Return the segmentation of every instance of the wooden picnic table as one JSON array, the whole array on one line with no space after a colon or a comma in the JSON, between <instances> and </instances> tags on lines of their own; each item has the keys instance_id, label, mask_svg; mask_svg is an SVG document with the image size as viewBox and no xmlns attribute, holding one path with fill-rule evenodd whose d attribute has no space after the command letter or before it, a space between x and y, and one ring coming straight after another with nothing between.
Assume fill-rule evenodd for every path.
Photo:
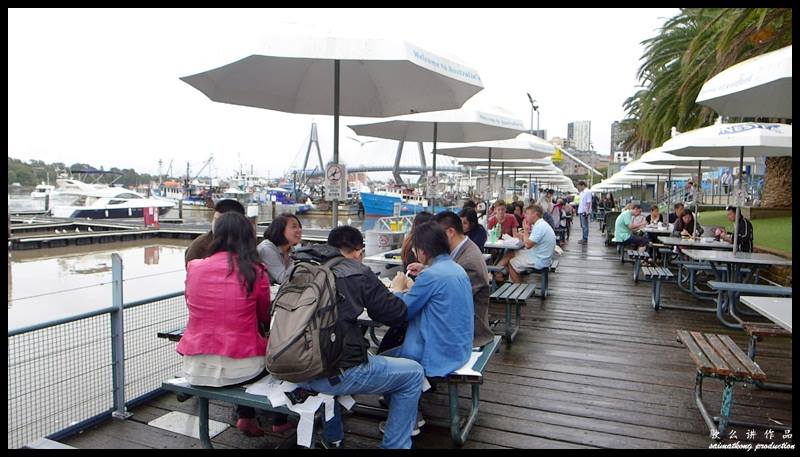
<instances>
[{"instance_id":1,"label":"wooden picnic table","mask_svg":"<svg viewBox=\"0 0 800 457\"><path fill-rule=\"evenodd\" d=\"M761 296L741 296L740 299L741 302L790 332L792 331L792 298L765 297Z\"/></svg>"},{"instance_id":2,"label":"wooden picnic table","mask_svg":"<svg viewBox=\"0 0 800 457\"><path fill-rule=\"evenodd\" d=\"M695 249L706 249L711 250L715 249L720 250L733 250L733 244L721 241L705 242L699 240L685 239L680 237L664 236L659 236L658 240L662 243L669 246L676 246Z\"/></svg>"},{"instance_id":3,"label":"wooden picnic table","mask_svg":"<svg viewBox=\"0 0 800 457\"><path fill-rule=\"evenodd\" d=\"M387 267L396 266L402 266L402 259L400 259L400 249L393 250L387 251L386 252L366 257L362 260L365 262L377 263L387 265ZM483 254L485 262L491 258L491 254Z\"/></svg>"}]
</instances>

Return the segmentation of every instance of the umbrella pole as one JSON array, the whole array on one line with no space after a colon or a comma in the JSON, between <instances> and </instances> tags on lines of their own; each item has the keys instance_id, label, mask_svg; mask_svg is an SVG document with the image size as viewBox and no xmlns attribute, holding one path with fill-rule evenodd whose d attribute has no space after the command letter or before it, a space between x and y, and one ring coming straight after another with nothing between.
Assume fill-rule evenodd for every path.
<instances>
[{"instance_id":1,"label":"umbrella pole","mask_svg":"<svg viewBox=\"0 0 800 457\"><path fill-rule=\"evenodd\" d=\"M667 196L667 214L669 214L669 210L671 205L671 193L672 189L671 176L671 169L669 169L668 171L668 175Z\"/></svg>"},{"instance_id":2,"label":"umbrella pole","mask_svg":"<svg viewBox=\"0 0 800 457\"><path fill-rule=\"evenodd\" d=\"M532 176L533 175L529 174L528 191L528 199L529 201L532 197Z\"/></svg>"},{"instance_id":3,"label":"umbrella pole","mask_svg":"<svg viewBox=\"0 0 800 457\"><path fill-rule=\"evenodd\" d=\"M499 199L505 200L504 176L504 168L505 162L501 162L501 183L500 190L502 191L502 195L499 195Z\"/></svg>"},{"instance_id":4,"label":"umbrella pole","mask_svg":"<svg viewBox=\"0 0 800 457\"><path fill-rule=\"evenodd\" d=\"M739 220L741 216L740 212L741 210L741 205L743 202L741 198L736 198L734 199L736 206L736 212L734 222L734 227L733 248L733 253L736 254L738 250L737 247L738 234L738 230ZM743 161L744 146L740 147L739 175L737 195L741 197L742 183Z\"/></svg>"},{"instance_id":5,"label":"umbrella pole","mask_svg":"<svg viewBox=\"0 0 800 457\"><path fill-rule=\"evenodd\" d=\"M436 182L436 168L437 146L438 123L434 121L433 128L433 163L432 167L433 175L433 181ZM430 200L431 213L435 214L435 198L436 184L433 189L429 189L431 197Z\"/></svg>"},{"instance_id":6,"label":"umbrella pole","mask_svg":"<svg viewBox=\"0 0 800 457\"><path fill-rule=\"evenodd\" d=\"M654 199L657 206L658 204L658 197L659 179L659 175L656 175L656 182L654 190Z\"/></svg>"},{"instance_id":7,"label":"umbrella pole","mask_svg":"<svg viewBox=\"0 0 800 457\"><path fill-rule=\"evenodd\" d=\"M512 199L513 201L513 196L516 196L516 190L517 174L517 170L515 167L514 172L514 180L512 184Z\"/></svg>"},{"instance_id":8,"label":"umbrella pole","mask_svg":"<svg viewBox=\"0 0 800 457\"><path fill-rule=\"evenodd\" d=\"M698 161L698 171L697 188L695 194L695 203L696 207L695 222L695 232L699 231L699 227L700 221L699 222L700 206L700 196L702 188L702 176L701 165L702 161Z\"/></svg>"},{"instance_id":9,"label":"umbrella pole","mask_svg":"<svg viewBox=\"0 0 800 457\"><path fill-rule=\"evenodd\" d=\"M340 100L340 61L335 59L334 64L334 138L333 161L334 163L338 163L339 155L339 122ZM338 227L338 200L332 200L332 228Z\"/></svg>"},{"instance_id":10,"label":"umbrella pole","mask_svg":"<svg viewBox=\"0 0 800 457\"><path fill-rule=\"evenodd\" d=\"M488 195L487 202L491 201L492 195L492 167L491 169L492 161L492 149L490 146L489 151L489 155L488 180ZM488 213L488 205L487 207L487 215Z\"/></svg>"}]
</instances>

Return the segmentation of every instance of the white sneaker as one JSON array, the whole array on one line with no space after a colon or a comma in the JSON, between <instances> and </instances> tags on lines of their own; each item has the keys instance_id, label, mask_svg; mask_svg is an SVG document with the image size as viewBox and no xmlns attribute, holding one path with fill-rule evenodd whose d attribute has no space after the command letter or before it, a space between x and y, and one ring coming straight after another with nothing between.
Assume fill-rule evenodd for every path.
<instances>
[{"instance_id":1,"label":"white sneaker","mask_svg":"<svg viewBox=\"0 0 800 457\"><path fill-rule=\"evenodd\" d=\"M426 422L420 412L418 412L416 425L411 434L412 437L416 436L420 434L420 428L426 424ZM379 430L383 435L385 429L386 421L381 421L378 426Z\"/></svg>"}]
</instances>

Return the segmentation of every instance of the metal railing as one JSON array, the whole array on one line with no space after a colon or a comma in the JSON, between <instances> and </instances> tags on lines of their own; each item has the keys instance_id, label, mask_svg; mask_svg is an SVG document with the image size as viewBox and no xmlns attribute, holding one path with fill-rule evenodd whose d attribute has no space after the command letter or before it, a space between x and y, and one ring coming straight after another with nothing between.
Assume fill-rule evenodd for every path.
<instances>
[{"instance_id":1,"label":"metal railing","mask_svg":"<svg viewBox=\"0 0 800 457\"><path fill-rule=\"evenodd\" d=\"M8 331L8 404L8 448L17 448L42 437L58 440L112 417L123 418L131 416L126 410L161 393L160 386L163 380L179 373L182 358L176 353L174 343L156 337L156 333L184 326L188 315L183 291L123 304L122 260L118 254L112 254L113 306L75 316Z\"/></svg>"}]
</instances>

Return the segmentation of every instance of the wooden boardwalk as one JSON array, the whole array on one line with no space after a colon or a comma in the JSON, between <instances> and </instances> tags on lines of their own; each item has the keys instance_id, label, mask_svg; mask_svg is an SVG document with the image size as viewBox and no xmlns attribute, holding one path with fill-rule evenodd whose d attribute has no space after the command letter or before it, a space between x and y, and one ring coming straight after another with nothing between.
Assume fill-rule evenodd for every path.
<instances>
[{"instance_id":1,"label":"wooden boardwalk","mask_svg":"<svg viewBox=\"0 0 800 457\"><path fill-rule=\"evenodd\" d=\"M747 349L747 337L742 331L727 329L718 322L714 314L663 309L657 312L650 307L650 282L633 283L631 264L621 265L613 247L604 247L596 223L592 223L589 245L577 245L581 227L575 226L556 274L551 275L549 296L544 303L538 298L531 299L523 310L520 334L511 349L504 347L490 362L481 391L481 410L465 448L707 448L713 442L695 405L693 391L695 368L686 349L676 341L676 330L685 329L730 335L740 348ZM173 410L197 415L195 400L179 403L172 393L133 410L134 416L126 421L111 420L63 442L79 448L200 448L199 440L147 426L148 422ZM747 440L747 427L734 427L738 437L722 443L783 443L782 436L792 425L792 394L759 390L740 383L734 391L733 419L773 424L774 438L766 440L763 429L756 429L757 437ZM792 362L790 338L774 338L760 343L757 361L773 382L791 382ZM375 448L379 443L378 418L353 414L345 416L346 448ZM212 440L218 448L263 448L277 445L281 437L270 434L262 438L247 438L232 426ZM426 425L414 440L414 448L453 448L447 428ZM422 409L426 418L447 418L447 399L441 392L423 395ZM703 393L713 415L719 413L721 382L706 379ZM696 306L696 299L670 284L664 286L663 301ZM233 424L231 405L212 402L210 418ZM502 318L503 308L493 304L493 318ZM463 411L468 407L467 399L462 398Z\"/></svg>"}]
</instances>

